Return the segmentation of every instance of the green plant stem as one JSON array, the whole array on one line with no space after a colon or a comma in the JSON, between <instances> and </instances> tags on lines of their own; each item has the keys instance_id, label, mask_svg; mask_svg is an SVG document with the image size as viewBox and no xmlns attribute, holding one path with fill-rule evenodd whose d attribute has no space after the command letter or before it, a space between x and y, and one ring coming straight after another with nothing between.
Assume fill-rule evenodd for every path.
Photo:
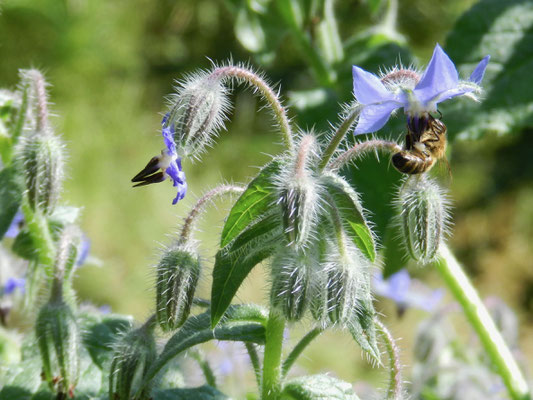
<instances>
[{"instance_id":1,"label":"green plant stem","mask_svg":"<svg viewBox=\"0 0 533 400\"><path fill-rule=\"evenodd\" d=\"M257 384L259 389L261 388L261 371L259 358L255 344L248 342L244 342L246 348L248 352L250 359L254 372Z\"/></svg>"},{"instance_id":2,"label":"green plant stem","mask_svg":"<svg viewBox=\"0 0 533 400\"><path fill-rule=\"evenodd\" d=\"M280 313L275 310L271 310L270 312L265 335L265 342L263 368L262 393L261 400L278 400L281 389L281 362L283 338L283 334L285 326L285 319Z\"/></svg>"},{"instance_id":3,"label":"green plant stem","mask_svg":"<svg viewBox=\"0 0 533 400\"><path fill-rule=\"evenodd\" d=\"M299 18L298 2L290 0L277 0L277 5L283 20L294 36L302 54L306 59L316 77L317 80L321 86L331 87L336 81L336 74L324 61L324 59L313 45L309 36L301 27L301 18Z\"/></svg>"},{"instance_id":4,"label":"green plant stem","mask_svg":"<svg viewBox=\"0 0 533 400\"><path fill-rule=\"evenodd\" d=\"M347 132L351 127L359 115L362 109L362 106L355 106L348 114L345 119L338 128L328 146L324 152L321 160L319 166L320 170L324 169L335 152L337 148Z\"/></svg>"},{"instance_id":5,"label":"green plant stem","mask_svg":"<svg viewBox=\"0 0 533 400\"><path fill-rule=\"evenodd\" d=\"M203 373L207 384L213 388L217 388L216 378L212 369L209 363L202 355L199 350L191 351L191 357L197 362Z\"/></svg>"},{"instance_id":6,"label":"green plant stem","mask_svg":"<svg viewBox=\"0 0 533 400\"><path fill-rule=\"evenodd\" d=\"M282 377L284 378L296 360L301 354L304 350L322 331L322 328L316 327L310 331L300 340L287 357L283 363L282 368Z\"/></svg>"},{"instance_id":7,"label":"green plant stem","mask_svg":"<svg viewBox=\"0 0 533 400\"><path fill-rule=\"evenodd\" d=\"M382 338L385 343L386 350L390 361L390 378L389 387L387 391L387 400L398 400L402 399L403 393L403 383L401 367L399 356L399 350L392 335L384 324L375 318L375 323Z\"/></svg>"},{"instance_id":8,"label":"green plant stem","mask_svg":"<svg viewBox=\"0 0 533 400\"><path fill-rule=\"evenodd\" d=\"M48 223L45 216L38 211L33 210L26 199L24 199L21 206L33 244L39 257L39 262L44 265L47 266L50 273L52 272L52 267L55 261L55 247L49 230Z\"/></svg>"},{"instance_id":9,"label":"green plant stem","mask_svg":"<svg viewBox=\"0 0 533 400\"><path fill-rule=\"evenodd\" d=\"M456 299L460 303L469 322L477 333L486 351L504 382L510 395L513 400L531 400L530 391L521 371L481 299L452 253L447 246L443 245L439 251L440 257L436 264L437 268Z\"/></svg>"}]
</instances>

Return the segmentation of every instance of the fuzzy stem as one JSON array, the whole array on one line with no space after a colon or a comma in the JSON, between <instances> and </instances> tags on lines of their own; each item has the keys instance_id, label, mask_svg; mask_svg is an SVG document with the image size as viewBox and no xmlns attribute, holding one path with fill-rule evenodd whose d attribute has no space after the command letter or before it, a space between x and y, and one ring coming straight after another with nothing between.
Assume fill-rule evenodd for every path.
<instances>
[{"instance_id":1,"label":"fuzzy stem","mask_svg":"<svg viewBox=\"0 0 533 400\"><path fill-rule=\"evenodd\" d=\"M327 169L335 170L339 169L351 161L357 158L370 151L374 151L383 150L387 151L391 153L396 153L401 151L402 149L397 143L389 141L383 140L369 140L364 142L355 144L353 147L341 154L335 159L327 165Z\"/></svg>"},{"instance_id":2,"label":"fuzzy stem","mask_svg":"<svg viewBox=\"0 0 533 400\"><path fill-rule=\"evenodd\" d=\"M261 370L259 358L255 344L248 342L244 342L246 348L248 352L253 369L257 384L259 389L261 388Z\"/></svg>"},{"instance_id":3,"label":"fuzzy stem","mask_svg":"<svg viewBox=\"0 0 533 400\"><path fill-rule=\"evenodd\" d=\"M315 327L315 328L308 332L296 345L290 353L285 360L282 365L282 379L286 376L292 366L297 359L309 344L318 336L319 336L323 329L319 327Z\"/></svg>"},{"instance_id":4,"label":"fuzzy stem","mask_svg":"<svg viewBox=\"0 0 533 400\"><path fill-rule=\"evenodd\" d=\"M496 369L504 381L510 396L514 400L531 400L530 390L520 370L509 349L477 292L471 283L453 254L446 245L442 245L439 251L441 257L435 264L445 282L462 308L469 322L477 333L484 347Z\"/></svg>"},{"instance_id":5,"label":"fuzzy stem","mask_svg":"<svg viewBox=\"0 0 533 400\"><path fill-rule=\"evenodd\" d=\"M264 353L262 391L261 400L278 400L281 388L281 362L283 338L283 334L285 326L285 319L280 313L272 309L270 312L268 322L266 328Z\"/></svg>"},{"instance_id":6,"label":"fuzzy stem","mask_svg":"<svg viewBox=\"0 0 533 400\"><path fill-rule=\"evenodd\" d=\"M204 375L207 384L213 388L217 388L216 378L212 369L208 361L202 355L199 350L191 352L191 356L198 364Z\"/></svg>"},{"instance_id":7,"label":"fuzzy stem","mask_svg":"<svg viewBox=\"0 0 533 400\"><path fill-rule=\"evenodd\" d=\"M236 66L225 66L221 67L215 68L211 75L213 78L224 77L234 78L247 82L249 85L258 90L269 104L272 110L283 137L284 143L289 150L293 150L293 138L292 129L284 107L282 105L278 96L265 80L250 70Z\"/></svg>"},{"instance_id":8,"label":"fuzzy stem","mask_svg":"<svg viewBox=\"0 0 533 400\"><path fill-rule=\"evenodd\" d=\"M36 70L32 70L28 72L30 72L33 80L34 89L37 102L36 104L37 112L36 127L36 131L44 133L48 132L48 108L46 88L46 83L43 76L41 72Z\"/></svg>"},{"instance_id":9,"label":"fuzzy stem","mask_svg":"<svg viewBox=\"0 0 533 400\"><path fill-rule=\"evenodd\" d=\"M399 357L399 350L393 337L385 325L379 320L375 319L374 321L385 343L386 350L390 361L390 378L389 387L387 391L387 400L399 400L403 398L403 385L401 365Z\"/></svg>"},{"instance_id":10,"label":"fuzzy stem","mask_svg":"<svg viewBox=\"0 0 533 400\"><path fill-rule=\"evenodd\" d=\"M337 129L331 141L328 146L324 152L322 159L319 164L319 169L321 170L325 168L334 153L347 132L352 126L362 110L362 106L359 105L354 107L346 117L346 118Z\"/></svg>"},{"instance_id":11,"label":"fuzzy stem","mask_svg":"<svg viewBox=\"0 0 533 400\"><path fill-rule=\"evenodd\" d=\"M51 267L53 266L55 259L55 246L51 236L46 218L38 211L33 211L27 199L24 199L21 206L28 228L34 248L35 248L39 258L39 262L47 267L47 271L52 271Z\"/></svg>"},{"instance_id":12,"label":"fuzzy stem","mask_svg":"<svg viewBox=\"0 0 533 400\"><path fill-rule=\"evenodd\" d=\"M195 205L191 210L188 215L185 219L180 235L179 240L180 243L186 243L189 239L196 218L204 209L207 202L217 196L218 196L230 193L241 193L245 190L242 187L234 185L221 185L206 193L203 197L200 198Z\"/></svg>"},{"instance_id":13,"label":"fuzzy stem","mask_svg":"<svg viewBox=\"0 0 533 400\"><path fill-rule=\"evenodd\" d=\"M313 44L308 34L301 28L297 9L298 3L291 0L277 0L276 2L282 18L294 36L298 45L301 49L301 53L306 59L321 86L332 87L336 80L336 75L332 69L324 62L324 58L320 55L316 48Z\"/></svg>"}]
</instances>

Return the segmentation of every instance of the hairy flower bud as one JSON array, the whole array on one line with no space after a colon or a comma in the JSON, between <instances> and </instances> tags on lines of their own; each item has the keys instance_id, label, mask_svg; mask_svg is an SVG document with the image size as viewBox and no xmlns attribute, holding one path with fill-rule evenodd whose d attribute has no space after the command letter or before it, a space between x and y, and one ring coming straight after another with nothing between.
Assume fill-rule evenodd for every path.
<instances>
[{"instance_id":1,"label":"hairy flower bud","mask_svg":"<svg viewBox=\"0 0 533 400\"><path fill-rule=\"evenodd\" d=\"M176 88L176 94L172 95L170 99L171 108L166 123L169 126L173 125L175 129L174 139L176 143L186 156L197 156L209 146L218 132L223 127L229 105L227 90L224 86L221 77L217 75L204 72L189 77Z\"/></svg>"},{"instance_id":2,"label":"hairy flower bud","mask_svg":"<svg viewBox=\"0 0 533 400\"><path fill-rule=\"evenodd\" d=\"M201 272L200 259L196 252L185 246L178 245L165 251L157 267L156 302L156 312L157 320L161 328L165 331L171 331L176 329L183 324L189 315L191 307L193 303L194 295Z\"/></svg>"},{"instance_id":3,"label":"hairy flower bud","mask_svg":"<svg viewBox=\"0 0 533 400\"><path fill-rule=\"evenodd\" d=\"M272 274L271 303L273 307L278 308L288 321L297 321L302 318L307 308L309 295L310 276L313 259L302 251L297 251L289 247L287 247L278 254L274 259L272 263Z\"/></svg>"},{"instance_id":4,"label":"hairy flower bud","mask_svg":"<svg viewBox=\"0 0 533 400\"><path fill-rule=\"evenodd\" d=\"M75 317L70 307L60 297L54 297L40 309L35 326L37 341L41 356L43 369L43 377L51 388L64 397L68 394L71 398L78 379L79 371L80 333Z\"/></svg>"},{"instance_id":5,"label":"hairy flower bud","mask_svg":"<svg viewBox=\"0 0 533 400\"><path fill-rule=\"evenodd\" d=\"M311 135L304 135L301 140L298 152L295 156L295 160L290 160L278 179L279 201L284 229L288 243L298 249L306 246L311 236L317 218L319 206L318 184L309 165L314 154L315 138Z\"/></svg>"},{"instance_id":6,"label":"hairy flower bud","mask_svg":"<svg viewBox=\"0 0 533 400\"><path fill-rule=\"evenodd\" d=\"M399 209L404 243L411 257L422 264L426 264L434 260L447 229L449 217L447 210L448 202L441 188L429 178L425 176L407 179L401 188L398 196L397 203Z\"/></svg>"},{"instance_id":7,"label":"hairy flower bud","mask_svg":"<svg viewBox=\"0 0 533 400\"><path fill-rule=\"evenodd\" d=\"M19 155L19 159L25 179L29 203L33 209L40 209L47 214L51 214L55 207L59 198L62 186L64 164L63 145L59 138L49 133L37 132L22 140Z\"/></svg>"},{"instance_id":8,"label":"hairy flower bud","mask_svg":"<svg viewBox=\"0 0 533 400\"><path fill-rule=\"evenodd\" d=\"M109 378L109 390L110 398L117 400L130 400L139 388L145 373L157 356L156 345L153 333L155 325L152 317L143 326L138 329L127 331L118 341L114 347L114 352L111 364ZM145 399L150 389L148 386L139 397Z\"/></svg>"}]
</instances>

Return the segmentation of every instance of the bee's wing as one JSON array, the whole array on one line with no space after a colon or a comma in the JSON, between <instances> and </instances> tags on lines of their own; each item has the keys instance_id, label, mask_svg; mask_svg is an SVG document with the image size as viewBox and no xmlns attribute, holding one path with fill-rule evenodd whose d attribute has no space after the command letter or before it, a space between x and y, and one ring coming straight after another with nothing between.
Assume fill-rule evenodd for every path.
<instances>
[{"instance_id":1,"label":"bee's wing","mask_svg":"<svg viewBox=\"0 0 533 400\"><path fill-rule=\"evenodd\" d=\"M132 180L132 182L139 182L144 181L146 177L153 174L160 168L159 165L159 161L160 161L158 156L154 156L148 163Z\"/></svg>"},{"instance_id":2,"label":"bee's wing","mask_svg":"<svg viewBox=\"0 0 533 400\"><path fill-rule=\"evenodd\" d=\"M165 175L161 170L160 172L144 177L144 178L141 182L134 185L133 187L138 187L155 183L157 183L161 182L165 180Z\"/></svg>"}]
</instances>

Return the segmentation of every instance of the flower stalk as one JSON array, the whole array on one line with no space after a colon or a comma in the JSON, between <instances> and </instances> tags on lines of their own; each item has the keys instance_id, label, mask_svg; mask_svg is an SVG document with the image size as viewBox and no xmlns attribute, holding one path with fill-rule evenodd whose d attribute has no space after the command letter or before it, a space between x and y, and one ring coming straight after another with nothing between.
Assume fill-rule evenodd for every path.
<instances>
[{"instance_id":1,"label":"flower stalk","mask_svg":"<svg viewBox=\"0 0 533 400\"><path fill-rule=\"evenodd\" d=\"M281 363L283 336L285 325L285 318L277 311L273 308L270 312L265 334L264 360L263 363L263 375L261 400L278 400L281 388Z\"/></svg>"},{"instance_id":2,"label":"flower stalk","mask_svg":"<svg viewBox=\"0 0 533 400\"><path fill-rule=\"evenodd\" d=\"M374 140L369 140L364 142L358 143L340 155L334 160L327 165L327 169L332 170L337 170L341 168L345 165L368 152L372 151L376 152L380 150L386 151L392 154L399 152L403 149L397 143L390 141L376 139Z\"/></svg>"},{"instance_id":3,"label":"flower stalk","mask_svg":"<svg viewBox=\"0 0 533 400\"><path fill-rule=\"evenodd\" d=\"M283 363L282 368L282 377L284 378L287 374L297 359L311 342L323 332L323 328L319 327L315 327L304 336L296 345L287 357Z\"/></svg>"},{"instance_id":4,"label":"flower stalk","mask_svg":"<svg viewBox=\"0 0 533 400\"><path fill-rule=\"evenodd\" d=\"M284 107L282 105L277 94L273 90L267 83L267 82L258 75L247 69L237 66L230 65L231 66L216 67L211 75L214 78L222 77L233 78L246 82L255 89L258 90L270 106L272 110L283 137L284 143L289 150L292 150L294 146L292 129Z\"/></svg>"},{"instance_id":5,"label":"flower stalk","mask_svg":"<svg viewBox=\"0 0 533 400\"><path fill-rule=\"evenodd\" d=\"M401 400L403 397L403 383L401 366L399 356L399 350L391 333L383 323L376 318L374 321L385 344L390 363L390 378L389 387L387 391L387 400Z\"/></svg>"},{"instance_id":6,"label":"flower stalk","mask_svg":"<svg viewBox=\"0 0 533 400\"><path fill-rule=\"evenodd\" d=\"M497 371L501 376L512 400L531 400L531 394L523 375L503 338L478 294L451 251L446 245L442 245L439 252L440 257L436 263L436 267L455 298L460 304L469 322L478 335L490 359L495 366Z\"/></svg>"}]
</instances>

